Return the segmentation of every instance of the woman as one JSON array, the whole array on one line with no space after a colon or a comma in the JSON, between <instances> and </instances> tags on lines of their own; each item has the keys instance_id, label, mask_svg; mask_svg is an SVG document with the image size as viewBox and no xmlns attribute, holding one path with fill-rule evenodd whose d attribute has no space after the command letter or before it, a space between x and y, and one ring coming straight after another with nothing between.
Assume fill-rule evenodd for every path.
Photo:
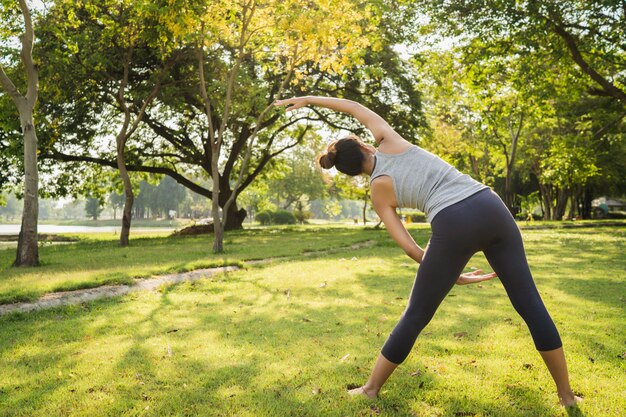
<instances>
[{"instance_id":1,"label":"woman","mask_svg":"<svg viewBox=\"0 0 626 417\"><path fill-rule=\"evenodd\" d=\"M341 172L352 176L364 174L370 176L371 196L373 206L392 237L408 256L420 264L406 310L384 345L367 382L361 387L351 390L350 394L375 398L382 386L398 365L406 359L418 335L431 319L439 305L455 282L461 284L483 281L498 276L516 310L526 322L535 343L555 382L560 403L565 406L571 406L582 400L573 394L569 383L566 362L559 334L537 291L528 266L519 229L510 213L499 197L488 187L463 174L436 156L406 141L380 116L363 106L350 100L322 97L307 96L276 101L275 106L286 106L287 112L308 105L319 106L350 114L370 130L378 145L378 149L352 136L333 142L319 161L323 168L328 169L334 166ZM432 228L432 235L426 249L419 248L396 214L396 207L416 208L425 212ZM483 251L495 273L483 275L473 274L461 274L467 262L477 251Z\"/></svg>"}]
</instances>

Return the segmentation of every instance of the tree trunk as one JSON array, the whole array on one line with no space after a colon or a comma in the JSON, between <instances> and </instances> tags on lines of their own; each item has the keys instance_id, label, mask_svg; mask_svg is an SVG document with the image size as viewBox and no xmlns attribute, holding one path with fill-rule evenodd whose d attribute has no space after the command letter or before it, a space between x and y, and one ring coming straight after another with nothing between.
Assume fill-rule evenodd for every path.
<instances>
[{"instance_id":1,"label":"tree trunk","mask_svg":"<svg viewBox=\"0 0 626 417\"><path fill-rule=\"evenodd\" d=\"M516 154L517 152L518 142L523 124L524 118L524 113L521 111L516 131L513 127L512 120L512 114L509 118L509 131L511 138L511 145L510 160L507 165L507 171L505 185L505 194L507 199L509 200L510 208L513 209L514 201L514 195L512 187L512 179L514 171Z\"/></svg>"},{"instance_id":2,"label":"tree trunk","mask_svg":"<svg viewBox=\"0 0 626 417\"><path fill-rule=\"evenodd\" d=\"M243 208L239 209L234 202L228 207L228 212L224 226L224 230L238 230L243 228L243 224L245 220L247 215L247 211Z\"/></svg>"},{"instance_id":3,"label":"tree trunk","mask_svg":"<svg viewBox=\"0 0 626 417\"><path fill-rule=\"evenodd\" d=\"M591 188L587 185L584 189L581 201L581 205L582 209L581 211L581 215L583 219L590 219L591 217L591 213L592 209L591 207L592 195Z\"/></svg>"},{"instance_id":4,"label":"tree trunk","mask_svg":"<svg viewBox=\"0 0 626 417\"><path fill-rule=\"evenodd\" d=\"M213 180L212 199L212 213L214 229L213 253L223 253L223 236L224 226L221 219L219 209L220 211L220 187L218 163L219 153L219 147L213 146L212 152L211 167Z\"/></svg>"},{"instance_id":5,"label":"tree trunk","mask_svg":"<svg viewBox=\"0 0 626 417\"><path fill-rule=\"evenodd\" d=\"M543 203L543 220L550 220L552 216L551 215L552 199L551 192L548 185L539 183L540 189L541 199Z\"/></svg>"},{"instance_id":6,"label":"tree trunk","mask_svg":"<svg viewBox=\"0 0 626 417\"><path fill-rule=\"evenodd\" d=\"M36 131L34 125L33 112L38 96L38 73L37 68L32 58L32 53L34 42L34 31L30 11L25 0L19 0L19 6L24 20L25 32L19 37L22 45L20 54L27 82L27 90L25 96L20 93L18 89L5 72L0 61L0 84L12 99L19 113L24 142L24 205L22 213L22 222L18 240L18 246L14 266L37 266L39 262L37 234L38 218L38 192L37 141Z\"/></svg>"},{"instance_id":7,"label":"tree trunk","mask_svg":"<svg viewBox=\"0 0 626 417\"><path fill-rule=\"evenodd\" d=\"M37 156L37 138L33 120L32 109L23 107L20 111L24 141L24 170L25 174L24 185L24 204L23 208L21 229L19 235L17 252L14 266L35 266L39 265L38 245L38 238L37 234L38 224L38 179Z\"/></svg>"},{"instance_id":8,"label":"tree trunk","mask_svg":"<svg viewBox=\"0 0 626 417\"><path fill-rule=\"evenodd\" d=\"M125 147L124 133L120 133L117 139L117 161L118 169L124 185L125 200L124 204L122 222L122 226L120 234L120 246L125 247L129 245L129 238L132 216L132 212L134 200L134 196L130 179L125 163L124 147Z\"/></svg>"},{"instance_id":9,"label":"tree trunk","mask_svg":"<svg viewBox=\"0 0 626 417\"><path fill-rule=\"evenodd\" d=\"M505 188L504 190L505 204L513 214L513 205L514 205L511 188L511 182L512 184L511 177L511 172L509 167L507 163L506 175L505 180Z\"/></svg>"},{"instance_id":10,"label":"tree trunk","mask_svg":"<svg viewBox=\"0 0 626 417\"><path fill-rule=\"evenodd\" d=\"M563 216L564 216L569 194L566 188L562 188L557 190L557 199L556 204L553 211L553 216L552 220L562 220Z\"/></svg>"},{"instance_id":11,"label":"tree trunk","mask_svg":"<svg viewBox=\"0 0 626 417\"><path fill-rule=\"evenodd\" d=\"M369 189L366 189L366 192L364 196L364 202L362 211L363 219L363 223L365 226L367 222L366 213L367 206L369 194Z\"/></svg>"},{"instance_id":12,"label":"tree trunk","mask_svg":"<svg viewBox=\"0 0 626 417\"><path fill-rule=\"evenodd\" d=\"M573 187L570 197L570 204L569 213L568 211L567 219L572 220L576 218L578 209L578 197L580 193L579 187L575 187L574 189Z\"/></svg>"}]
</instances>

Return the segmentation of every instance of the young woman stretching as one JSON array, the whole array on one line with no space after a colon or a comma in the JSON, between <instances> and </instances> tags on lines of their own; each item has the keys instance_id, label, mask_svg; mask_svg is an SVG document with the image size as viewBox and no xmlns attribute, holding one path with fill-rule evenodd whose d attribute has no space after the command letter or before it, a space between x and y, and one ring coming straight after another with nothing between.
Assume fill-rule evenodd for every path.
<instances>
[{"instance_id":1,"label":"young woman stretching","mask_svg":"<svg viewBox=\"0 0 626 417\"><path fill-rule=\"evenodd\" d=\"M352 176L364 174L370 176L372 204L391 236L408 256L420 264L406 309L384 345L368 381L362 387L351 390L350 394L376 397L382 386L398 365L406 359L422 329L428 324L443 299L455 283L465 284L499 277L514 307L527 324L535 344L556 383L559 400L562 405L570 406L582 400L573 394L568 379L568 373L560 336L537 291L528 266L520 233L515 221L501 199L488 187L463 174L438 157L406 141L376 113L353 101L333 98L307 96L276 101L276 106L287 106L287 112L308 105L319 106L350 114L371 131L378 145L378 149L361 141L358 137L352 136L333 142L319 161L322 168L329 169L335 166L339 171ZM432 235L426 249L419 248L396 214L397 207L415 208L425 212L432 229ZM483 251L495 274L478 275L483 271L461 274L467 262L477 251Z\"/></svg>"}]
</instances>

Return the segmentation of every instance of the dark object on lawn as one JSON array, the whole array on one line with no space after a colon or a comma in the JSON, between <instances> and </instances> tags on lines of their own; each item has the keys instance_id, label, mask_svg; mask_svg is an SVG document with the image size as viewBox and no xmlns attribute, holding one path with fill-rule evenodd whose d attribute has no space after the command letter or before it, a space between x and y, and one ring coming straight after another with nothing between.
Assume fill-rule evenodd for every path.
<instances>
[{"instance_id":1,"label":"dark object on lawn","mask_svg":"<svg viewBox=\"0 0 626 417\"><path fill-rule=\"evenodd\" d=\"M188 236L206 234L212 234L214 231L213 223L207 223L209 224L194 225L183 228L184 229L174 231L170 236Z\"/></svg>"}]
</instances>

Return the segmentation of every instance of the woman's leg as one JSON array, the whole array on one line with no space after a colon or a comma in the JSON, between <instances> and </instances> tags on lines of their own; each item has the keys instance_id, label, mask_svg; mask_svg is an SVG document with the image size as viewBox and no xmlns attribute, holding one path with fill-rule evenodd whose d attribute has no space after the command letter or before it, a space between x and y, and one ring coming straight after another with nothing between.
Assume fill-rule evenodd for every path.
<instances>
[{"instance_id":1,"label":"woman's leg","mask_svg":"<svg viewBox=\"0 0 626 417\"><path fill-rule=\"evenodd\" d=\"M361 387L349 390L350 395L365 395L371 398L375 398L385 382L398 366L398 364L389 361L380 353L371 374L366 384Z\"/></svg>"},{"instance_id":2,"label":"woman's leg","mask_svg":"<svg viewBox=\"0 0 626 417\"><path fill-rule=\"evenodd\" d=\"M417 273L408 304L401 318L384 345L368 381L363 387L351 390L350 394L364 394L370 397L375 397L382 386L398 365L404 361L410 352L419 334L432 318L440 304L457 280L473 253L468 247L464 246L464 241L440 237L434 233L431 239Z\"/></svg>"},{"instance_id":3,"label":"woman's leg","mask_svg":"<svg viewBox=\"0 0 626 417\"><path fill-rule=\"evenodd\" d=\"M527 324L536 346L548 368L555 382L560 400L563 405L574 405L577 401L570 387L566 363L559 334L537 290L528 266L521 236L518 228L512 218L502 226L507 230L500 230L503 237L495 244L488 248L484 252L487 259L502 283L514 307Z\"/></svg>"},{"instance_id":4,"label":"woman's leg","mask_svg":"<svg viewBox=\"0 0 626 417\"><path fill-rule=\"evenodd\" d=\"M565 406L571 406L583 400L575 395L574 394L570 387L566 361L565 358L563 349L562 347L549 351L539 351L557 386L557 393L561 404Z\"/></svg>"}]
</instances>

